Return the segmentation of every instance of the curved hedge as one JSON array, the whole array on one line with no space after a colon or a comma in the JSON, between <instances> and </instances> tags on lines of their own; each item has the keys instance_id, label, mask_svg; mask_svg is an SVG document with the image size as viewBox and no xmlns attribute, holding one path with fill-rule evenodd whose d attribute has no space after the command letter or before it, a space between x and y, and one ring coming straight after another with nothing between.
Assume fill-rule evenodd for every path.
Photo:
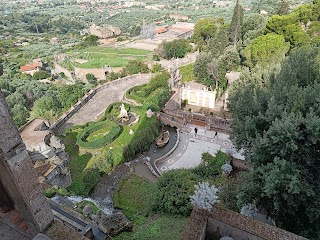
<instances>
[{"instance_id":1,"label":"curved hedge","mask_svg":"<svg viewBox=\"0 0 320 240\"><path fill-rule=\"evenodd\" d=\"M119 136L122 131L122 127L117 124L117 123L110 121L103 121L91 124L82 130L77 136L77 140L76 142L78 146L86 148L99 148L104 146L112 142L113 141ZM87 139L91 133L92 133L106 126L110 126L111 130L110 129L109 133L104 136L93 141L87 141Z\"/></svg>"}]
</instances>

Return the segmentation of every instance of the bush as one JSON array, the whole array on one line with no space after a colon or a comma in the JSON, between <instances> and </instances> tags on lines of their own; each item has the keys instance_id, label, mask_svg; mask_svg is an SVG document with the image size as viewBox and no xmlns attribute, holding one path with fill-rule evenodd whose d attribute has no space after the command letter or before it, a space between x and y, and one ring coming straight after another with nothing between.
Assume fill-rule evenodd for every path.
<instances>
[{"instance_id":1,"label":"bush","mask_svg":"<svg viewBox=\"0 0 320 240\"><path fill-rule=\"evenodd\" d=\"M159 213L164 213L172 215L176 215L189 216L192 210L192 206L190 200L190 195L192 195L194 190L194 186L196 182L193 174L188 170L173 170L164 174L160 177L156 183L156 185L152 199L151 207L152 211Z\"/></svg>"},{"instance_id":2,"label":"bush","mask_svg":"<svg viewBox=\"0 0 320 240\"><path fill-rule=\"evenodd\" d=\"M35 73L34 74L32 78L36 80L39 80L49 78L51 76L50 73L40 70L42 71L39 71Z\"/></svg>"},{"instance_id":3,"label":"bush","mask_svg":"<svg viewBox=\"0 0 320 240\"><path fill-rule=\"evenodd\" d=\"M107 144L110 143L119 136L122 130L122 128L117 124L113 122L109 121L102 121L100 122L91 124L87 127L82 130L77 136L77 142L76 142L78 146L86 148L98 148L102 147ZM93 140L88 142L88 138L90 134L98 130L103 128L105 128L103 129L111 128L109 132L104 136Z\"/></svg>"},{"instance_id":4,"label":"bush","mask_svg":"<svg viewBox=\"0 0 320 240\"><path fill-rule=\"evenodd\" d=\"M221 169L222 165L226 163L229 159L227 155L224 153L220 151L219 150L214 158L209 152L202 153L202 163L197 167L193 169L192 168L192 172L196 174L199 178L204 180L209 178L213 178L221 174L222 170Z\"/></svg>"},{"instance_id":5,"label":"bush","mask_svg":"<svg viewBox=\"0 0 320 240\"><path fill-rule=\"evenodd\" d=\"M191 52L192 48L188 41L184 39L179 39L175 40L168 42L165 41L161 43L157 50L157 52L159 56L167 59L176 58L183 58L187 52Z\"/></svg>"}]
</instances>

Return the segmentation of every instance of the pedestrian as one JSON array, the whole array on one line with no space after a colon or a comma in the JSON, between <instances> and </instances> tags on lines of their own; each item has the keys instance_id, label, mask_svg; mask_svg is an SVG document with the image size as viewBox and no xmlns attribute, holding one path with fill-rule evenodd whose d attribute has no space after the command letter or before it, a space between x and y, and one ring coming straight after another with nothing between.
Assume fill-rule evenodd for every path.
<instances>
[{"instance_id":1,"label":"pedestrian","mask_svg":"<svg viewBox=\"0 0 320 240\"><path fill-rule=\"evenodd\" d=\"M216 130L214 137L217 138L218 138L218 134Z\"/></svg>"},{"instance_id":2,"label":"pedestrian","mask_svg":"<svg viewBox=\"0 0 320 240\"><path fill-rule=\"evenodd\" d=\"M195 134L195 138L197 135L197 131L198 131L197 127L194 128Z\"/></svg>"},{"instance_id":3,"label":"pedestrian","mask_svg":"<svg viewBox=\"0 0 320 240\"><path fill-rule=\"evenodd\" d=\"M204 129L204 134L206 135L207 126L205 126Z\"/></svg>"}]
</instances>

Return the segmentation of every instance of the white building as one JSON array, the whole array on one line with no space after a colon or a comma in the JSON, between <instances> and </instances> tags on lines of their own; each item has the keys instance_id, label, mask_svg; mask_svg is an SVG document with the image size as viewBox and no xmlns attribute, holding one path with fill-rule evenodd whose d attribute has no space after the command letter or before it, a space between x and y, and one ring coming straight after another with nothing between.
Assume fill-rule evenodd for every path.
<instances>
[{"instance_id":1,"label":"white building","mask_svg":"<svg viewBox=\"0 0 320 240\"><path fill-rule=\"evenodd\" d=\"M213 109L215 105L216 91L209 90L207 87L201 84L193 82L190 82L185 86L181 88L182 90L182 95L181 97L182 101L187 100L189 105L194 105L200 107L210 108Z\"/></svg>"}]
</instances>

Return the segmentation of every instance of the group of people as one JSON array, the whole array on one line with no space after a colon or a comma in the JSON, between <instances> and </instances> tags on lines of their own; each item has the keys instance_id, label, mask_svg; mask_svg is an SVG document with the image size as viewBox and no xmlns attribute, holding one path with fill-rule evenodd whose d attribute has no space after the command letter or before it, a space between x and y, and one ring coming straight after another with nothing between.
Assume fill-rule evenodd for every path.
<instances>
[{"instance_id":1,"label":"group of people","mask_svg":"<svg viewBox=\"0 0 320 240\"><path fill-rule=\"evenodd\" d=\"M198 128L196 126L194 129L195 133L195 137L196 137L198 132ZM218 138L218 134L216 130L214 137L214 138ZM206 134L207 127L205 125L204 132L205 136Z\"/></svg>"}]
</instances>

